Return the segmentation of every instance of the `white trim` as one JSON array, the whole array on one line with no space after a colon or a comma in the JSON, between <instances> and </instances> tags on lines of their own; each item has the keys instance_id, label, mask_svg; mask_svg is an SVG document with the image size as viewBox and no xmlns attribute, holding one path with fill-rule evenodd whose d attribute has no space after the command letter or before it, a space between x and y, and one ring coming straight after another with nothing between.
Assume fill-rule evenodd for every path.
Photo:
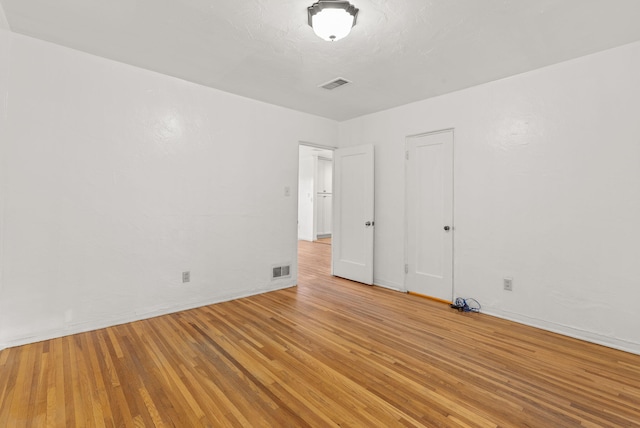
<instances>
[{"instance_id":1,"label":"white trim","mask_svg":"<svg viewBox=\"0 0 640 428\"><path fill-rule=\"evenodd\" d=\"M146 312L89 323L80 323L72 325L71 328L45 331L32 336L9 339L4 343L0 343L0 351L4 349L56 338L105 328L182 311L252 296L297 286L296 284L286 284L281 286L267 290L257 290L247 293L243 293L209 301L202 301L166 308L159 308ZM635 354L640 355L640 344L637 343L609 337L574 328L564 325L528 317L523 315L497 309L483 307L482 312L483 314L537 328L580 340ZM374 285L400 292L404 292L398 284L383 280L375 280Z\"/></svg>"},{"instance_id":2,"label":"white trim","mask_svg":"<svg viewBox=\"0 0 640 428\"><path fill-rule=\"evenodd\" d=\"M57 329L39 332L34 335L26 337L16 337L4 340L6 342L0 345L0 350L11 347L14 347L37 342L96 330L137 321L156 317L224 302L266 293L297 286L295 279L288 278L287 283L279 286L266 288L255 289L249 292L230 295L209 300L204 300L168 307L163 306L148 310L97 321L83 322L69 325L66 329Z\"/></svg>"},{"instance_id":3,"label":"white trim","mask_svg":"<svg viewBox=\"0 0 640 428\"><path fill-rule=\"evenodd\" d=\"M411 138L415 138L442 133L452 131L450 132L454 133L455 129L454 127L446 127L448 128L444 128L432 131L425 132L414 134L407 135L404 137L405 141L405 150L406 148L406 139Z\"/></svg>"},{"instance_id":4,"label":"white trim","mask_svg":"<svg viewBox=\"0 0 640 428\"><path fill-rule=\"evenodd\" d=\"M401 292L405 292L407 291L403 289L403 285L390 281L375 279L374 280L373 285L389 289L395 291Z\"/></svg>"},{"instance_id":5,"label":"white trim","mask_svg":"<svg viewBox=\"0 0 640 428\"><path fill-rule=\"evenodd\" d=\"M339 147L326 145L300 140L299 139L298 144L301 145L316 148L328 150L333 151L339 149L337 148Z\"/></svg>"},{"instance_id":6,"label":"white trim","mask_svg":"<svg viewBox=\"0 0 640 428\"><path fill-rule=\"evenodd\" d=\"M555 333L565 336L607 347L635 354L640 355L640 344L620 339L610 337L565 325L547 321L495 308L489 308L483 307L481 312L487 315L515 322L521 324Z\"/></svg>"},{"instance_id":7,"label":"white trim","mask_svg":"<svg viewBox=\"0 0 640 428\"><path fill-rule=\"evenodd\" d=\"M317 241L318 223L318 172L319 168L318 161L318 155L312 155L313 161L313 173L312 196L313 200L312 207L313 212L312 225L312 242Z\"/></svg>"}]
</instances>

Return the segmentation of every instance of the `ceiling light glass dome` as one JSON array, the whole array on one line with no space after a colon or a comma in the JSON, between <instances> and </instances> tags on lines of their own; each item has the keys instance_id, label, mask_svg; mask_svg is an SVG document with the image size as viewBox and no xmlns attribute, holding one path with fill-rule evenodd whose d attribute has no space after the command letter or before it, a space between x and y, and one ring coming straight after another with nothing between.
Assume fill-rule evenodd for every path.
<instances>
[{"instance_id":1,"label":"ceiling light glass dome","mask_svg":"<svg viewBox=\"0 0 640 428\"><path fill-rule=\"evenodd\" d=\"M347 1L333 0L321 0L314 4L308 8L308 22L318 37L328 41L337 41L347 36L356 22L358 10Z\"/></svg>"}]
</instances>

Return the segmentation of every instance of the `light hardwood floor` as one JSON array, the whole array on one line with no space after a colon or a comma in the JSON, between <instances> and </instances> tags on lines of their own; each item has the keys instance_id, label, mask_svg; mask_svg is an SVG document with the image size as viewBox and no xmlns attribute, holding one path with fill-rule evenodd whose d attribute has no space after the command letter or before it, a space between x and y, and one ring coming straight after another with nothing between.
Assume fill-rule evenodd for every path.
<instances>
[{"instance_id":1,"label":"light hardwood floor","mask_svg":"<svg viewBox=\"0 0 640 428\"><path fill-rule=\"evenodd\" d=\"M329 238L323 238L317 239L316 243L319 243L331 245L331 237L327 237Z\"/></svg>"},{"instance_id":2,"label":"light hardwood floor","mask_svg":"<svg viewBox=\"0 0 640 428\"><path fill-rule=\"evenodd\" d=\"M328 276L329 245L300 242L301 267L298 287L86 333L0 351L0 427L27 426L87 427L96 426L174 426L178 427L221 426L306 427L345 426L507 427L640 426L640 357L479 314L457 313L441 303Z\"/></svg>"}]
</instances>

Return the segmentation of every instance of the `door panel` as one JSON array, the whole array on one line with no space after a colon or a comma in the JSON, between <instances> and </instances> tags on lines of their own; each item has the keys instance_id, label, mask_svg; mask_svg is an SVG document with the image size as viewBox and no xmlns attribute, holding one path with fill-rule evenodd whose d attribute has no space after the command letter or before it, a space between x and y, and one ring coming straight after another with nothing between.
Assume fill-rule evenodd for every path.
<instances>
[{"instance_id":1,"label":"door panel","mask_svg":"<svg viewBox=\"0 0 640 428\"><path fill-rule=\"evenodd\" d=\"M326 193L332 193L332 161L327 159L322 158L318 158L318 179L317 192L325 194Z\"/></svg>"},{"instance_id":2,"label":"door panel","mask_svg":"<svg viewBox=\"0 0 640 428\"><path fill-rule=\"evenodd\" d=\"M332 232L332 209L333 201L332 195L323 195L323 233L326 235L330 235Z\"/></svg>"},{"instance_id":3,"label":"door panel","mask_svg":"<svg viewBox=\"0 0 640 428\"><path fill-rule=\"evenodd\" d=\"M320 237L324 237L332 233L332 195L328 194L318 194L317 199L318 208L317 225L317 235Z\"/></svg>"},{"instance_id":4,"label":"door panel","mask_svg":"<svg viewBox=\"0 0 640 428\"><path fill-rule=\"evenodd\" d=\"M452 300L453 292L453 130L407 138L407 214L407 264L406 287L410 291L448 301Z\"/></svg>"},{"instance_id":5,"label":"door panel","mask_svg":"<svg viewBox=\"0 0 640 428\"><path fill-rule=\"evenodd\" d=\"M325 237L332 233L332 173L332 160L318 157L317 162L317 173L316 188L317 192L316 196L317 206L316 210L317 220L317 238Z\"/></svg>"},{"instance_id":6,"label":"door panel","mask_svg":"<svg viewBox=\"0 0 640 428\"><path fill-rule=\"evenodd\" d=\"M332 267L334 275L369 284L373 283L374 194L374 153L372 144L344 149L334 151L333 198L334 211L333 222L333 235Z\"/></svg>"}]
</instances>

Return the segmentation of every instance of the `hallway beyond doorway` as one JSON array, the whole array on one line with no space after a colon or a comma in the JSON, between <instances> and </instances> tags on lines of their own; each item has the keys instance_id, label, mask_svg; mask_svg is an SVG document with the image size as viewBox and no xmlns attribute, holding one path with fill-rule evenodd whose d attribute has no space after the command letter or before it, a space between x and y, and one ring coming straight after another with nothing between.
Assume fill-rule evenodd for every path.
<instances>
[{"instance_id":1,"label":"hallway beyond doorway","mask_svg":"<svg viewBox=\"0 0 640 428\"><path fill-rule=\"evenodd\" d=\"M315 242L322 244L331 245L331 237L327 237L329 238L320 238Z\"/></svg>"}]
</instances>

